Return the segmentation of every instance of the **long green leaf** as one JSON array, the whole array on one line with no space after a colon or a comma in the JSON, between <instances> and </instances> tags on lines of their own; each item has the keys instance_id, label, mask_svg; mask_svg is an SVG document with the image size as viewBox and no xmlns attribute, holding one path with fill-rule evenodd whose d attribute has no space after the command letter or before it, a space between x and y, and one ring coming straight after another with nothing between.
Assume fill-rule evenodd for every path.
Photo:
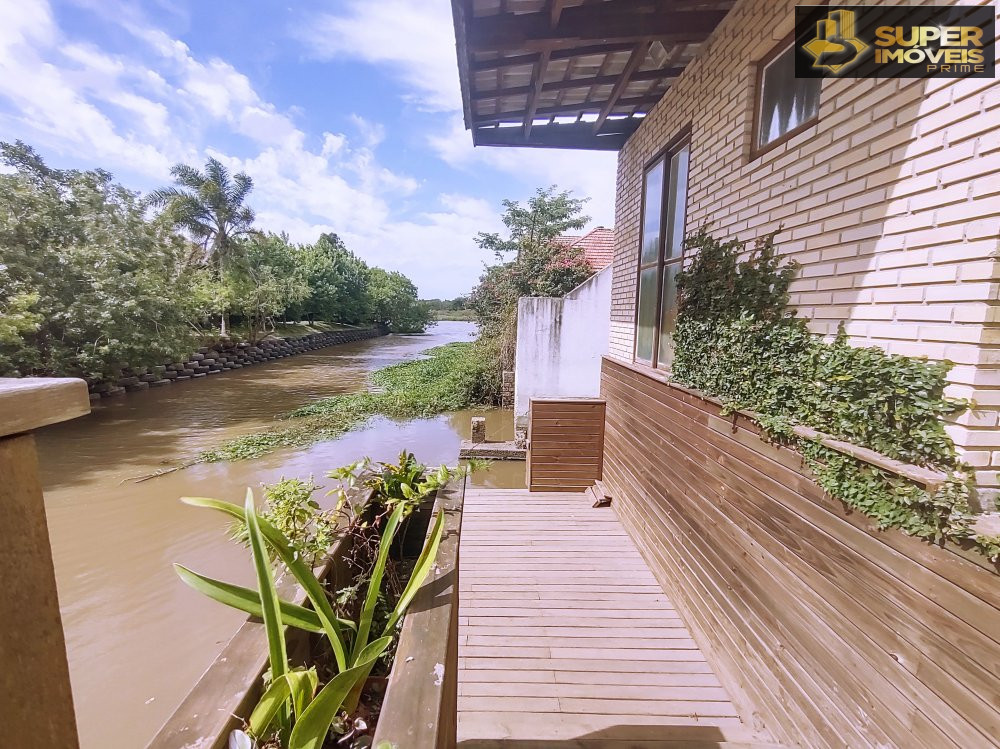
<instances>
[{"instance_id":1,"label":"long green leaf","mask_svg":"<svg viewBox=\"0 0 1000 749\"><path fill-rule=\"evenodd\" d=\"M278 712L287 701L292 698L295 714L300 715L308 705L315 691L318 678L314 669L290 671L272 683L264 693L248 719L249 731L256 739L263 739Z\"/></svg>"},{"instance_id":2,"label":"long green leaf","mask_svg":"<svg viewBox=\"0 0 1000 749\"><path fill-rule=\"evenodd\" d=\"M194 589L214 600L254 616L262 617L262 612L259 593L255 590L207 577L178 564L174 564L174 568L181 580ZM310 632L323 633L323 627L318 616L314 611L279 598L279 605L283 623Z\"/></svg>"},{"instance_id":3,"label":"long green leaf","mask_svg":"<svg viewBox=\"0 0 1000 749\"><path fill-rule=\"evenodd\" d=\"M404 503L399 503L388 518L381 538L378 555L369 580L365 599L358 625L358 629L351 655L351 664L355 662L362 651L367 645L374 613L381 588L388 556L392 542L403 515L405 508Z\"/></svg>"},{"instance_id":4,"label":"long green leaf","mask_svg":"<svg viewBox=\"0 0 1000 749\"><path fill-rule=\"evenodd\" d=\"M338 674L325 685L299 717L292 731L288 744L288 749L320 749L329 731L330 726L340 710L345 698L355 685L367 678L376 660L389 646L392 638L384 637L370 643L359 655L356 665Z\"/></svg>"},{"instance_id":5,"label":"long green leaf","mask_svg":"<svg viewBox=\"0 0 1000 749\"><path fill-rule=\"evenodd\" d=\"M338 619L323 588L311 570L297 555L285 536L265 519L257 517L260 529L268 543L305 591L322 623L325 632L331 643L339 671L347 667L346 651ZM237 505L215 499L199 497L182 497L183 502L192 506L203 507L217 510L237 519L245 521L245 514Z\"/></svg>"},{"instance_id":6,"label":"long green leaf","mask_svg":"<svg viewBox=\"0 0 1000 749\"><path fill-rule=\"evenodd\" d=\"M318 683L318 677L314 667L306 670L293 672L295 677L290 680L292 701L296 718L300 717L311 702L315 694Z\"/></svg>"},{"instance_id":7,"label":"long green leaf","mask_svg":"<svg viewBox=\"0 0 1000 749\"><path fill-rule=\"evenodd\" d=\"M249 718L249 732L254 738L259 740L265 738L265 734L281 708L289 699L291 688L288 678L289 674L285 674L281 677L272 681L270 685L261 697Z\"/></svg>"},{"instance_id":8,"label":"long green leaf","mask_svg":"<svg viewBox=\"0 0 1000 749\"><path fill-rule=\"evenodd\" d=\"M444 520L444 510L439 510L435 519L433 528L420 554L412 572L409 580L383 631L383 635L391 635L396 624L405 612L415 596L419 588L430 572L435 562L443 534Z\"/></svg>"},{"instance_id":9,"label":"long green leaf","mask_svg":"<svg viewBox=\"0 0 1000 749\"><path fill-rule=\"evenodd\" d=\"M202 575L182 565L175 563L174 568L181 580L194 589L219 602L258 617L262 616L259 593L255 590ZM320 618L315 611L283 599L279 599L283 623L309 632L322 633L324 629ZM349 629L356 629L354 622L340 618L336 620L340 626Z\"/></svg>"},{"instance_id":10,"label":"long green leaf","mask_svg":"<svg viewBox=\"0 0 1000 749\"><path fill-rule=\"evenodd\" d=\"M248 488L245 506L245 520L248 530L251 549L258 582L263 621L267 637L272 682L288 672L287 653L278 597L271 569L271 561L268 555L264 539L261 533L255 508L252 490Z\"/></svg>"}]
</instances>

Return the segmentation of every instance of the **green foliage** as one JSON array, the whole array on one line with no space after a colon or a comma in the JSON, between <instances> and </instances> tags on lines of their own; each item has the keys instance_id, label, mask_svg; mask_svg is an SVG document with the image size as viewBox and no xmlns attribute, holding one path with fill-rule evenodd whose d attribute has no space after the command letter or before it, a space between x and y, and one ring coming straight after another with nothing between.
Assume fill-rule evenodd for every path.
<instances>
[{"instance_id":1,"label":"green foliage","mask_svg":"<svg viewBox=\"0 0 1000 749\"><path fill-rule=\"evenodd\" d=\"M510 199L504 199L501 204L505 210L502 219L509 236L505 239L496 233L478 233L476 241L479 246L495 253L499 261L503 260L504 256L511 253L521 254L526 249L543 247L551 244L553 239L569 230L583 229L590 217L581 215L587 199L573 199L569 191L556 192L557 187L553 185L546 189L538 188L534 196L529 199L525 207Z\"/></svg>"},{"instance_id":2,"label":"green foliage","mask_svg":"<svg viewBox=\"0 0 1000 749\"><path fill-rule=\"evenodd\" d=\"M367 458L329 472L328 476L339 481L340 485L334 492L338 497L338 506L347 501L349 497L361 487L369 493L372 501L392 511L398 503L404 506L404 517L409 515L422 501L454 478L463 476L470 470L465 468L451 469L444 465L432 470L417 461L414 455L406 450L402 450L397 463L375 462Z\"/></svg>"},{"instance_id":3,"label":"green foliage","mask_svg":"<svg viewBox=\"0 0 1000 749\"><path fill-rule=\"evenodd\" d=\"M334 614L330 596L295 550L291 540L254 509L252 492L248 488L245 508L211 499L184 498L187 503L217 510L242 521L247 530L258 582L257 591L225 583L205 584L209 579L175 564L181 579L214 600L247 612L247 599L257 598L251 612L262 615L268 642L271 667L263 695L250 716L248 727L254 739L290 749L318 749L324 744L332 724L342 711L355 711L360 690L375 663L389 648L398 624L435 563L443 532L443 512L437 513L422 550L403 589L382 625L378 639L371 638L376 606L380 600L390 549L407 507L404 503L395 504L383 526L374 565L367 576L366 592L357 625L341 627ZM305 631L315 632L308 611L278 597L267 548L272 549L307 594L321 623L337 665L332 678L317 692L319 682L315 667L289 669L284 633L285 626L298 626L305 620ZM310 491L304 483L293 491Z\"/></svg>"},{"instance_id":4,"label":"green foliage","mask_svg":"<svg viewBox=\"0 0 1000 749\"><path fill-rule=\"evenodd\" d=\"M484 404L489 395L483 390L488 363L483 359L477 346L470 343L453 343L426 351L427 358L395 365L376 371L372 376L373 383L382 391L344 394L321 400L287 414L278 425L266 431L242 436L201 454L198 459L204 463L254 458L283 447L299 447L335 438L363 424L374 415L401 419L423 418Z\"/></svg>"},{"instance_id":5,"label":"green foliage","mask_svg":"<svg viewBox=\"0 0 1000 749\"><path fill-rule=\"evenodd\" d=\"M270 320L306 299L312 292L298 265L297 253L284 235L256 233L239 242L231 254L223 276L231 299L229 307L231 311L241 316L247 328L249 341L256 343Z\"/></svg>"},{"instance_id":6,"label":"green foliage","mask_svg":"<svg viewBox=\"0 0 1000 749\"><path fill-rule=\"evenodd\" d=\"M204 272L185 263L191 249L163 218L147 220L137 195L112 182L111 174L101 171L56 170L48 167L31 148L21 143L0 145L0 159L15 171L0 176L0 375L70 375L94 378L117 376L122 366L149 366L187 354L196 339L195 325L206 306Z\"/></svg>"},{"instance_id":7,"label":"green foliage","mask_svg":"<svg viewBox=\"0 0 1000 749\"><path fill-rule=\"evenodd\" d=\"M406 276L397 272L388 272L379 268L372 268L369 273L368 288L371 321L384 326L396 333L410 333L423 332L430 322L430 312L426 305L418 300L417 288Z\"/></svg>"},{"instance_id":8,"label":"green foliage","mask_svg":"<svg viewBox=\"0 0 1000 749\"><path fill-rule=\"evenodd\" d=\"M308 480L283 478L274 484L263 486L265 505L259 514L284 535L295 552L310 566L315 566L319 559L327 553L337 536L337 519L335 513L321 510L319 503L312 497L319 488L310 476ZM236 522L232 532L234 539L245 544L249 541L245 523Z\"/></svg>"},{"instance_id":9,"label":"green foliage","mask_svg":"<svg viewBox=\"0 0 1000 749\"><path fill-rule=\"evenodd\" d=\"M59 170L48 167L34 150L19 141L15 144L0 143L0 161L14 171L0 175L0 375L39 375L80 376L92 381L116 379L126 370L179 361L206 338L202 330L213 319L222 321L224 336L230 313L236 316L249 339L255 340L280 317L322 318L331 323L383 323L403 333L424 330L430 316L406 276L369 267L350 252L336 234L324 234L312 245L292 246L284 236L253 230L254 213L246 203L254 184L246 174L231 175L219 161L210 158L203 170L180 164L171 170L177 185L152 192L145 200L114 182L104 170ZM146 215L148 206L164 207L159 215Z\"/></svg>"},{"instance_id":10,"label":"green foliage","mask_svg":"<svg viewBox=\"0 0 1000 749\"><path fill-rule=\"evenodd\" d=\"M315 244L301 246L298 251L298 264L307 281L310 293L301 303L291 306L291 314L298 318L326 320L351 324L357 324L368 321L370 304L368 296L369 272L368 266L348 250L337 234L322 234Z\"/></svg>"},{"instance_id":11,"label":"green foliage","mask_svg":"<svg viewBox=\"0 0 1000 749\"><path fill-rule=\"evenodd\" d=\"M811 333L804 321L794 317L787 307L788 287L796 270L792 264L781 265L770 234L749 251L737 242L718 243L703 231L687 241L698 251L689 267L678 276L678 313L672 378L721 399L729 410L753 411L771 439L793 445L802 452L822 487L847 505L872 517L880 527L897 527L912 535L936 541L968 539L969 475L944 427L943 419L967 408L968 403L945 396L946 375L952 364L889 354L881 349L851 347L843 331L830 343ZM945 472L951 477L936 493L792 432L795 425L803 425L901 461Z\"/></svg>"},{"instance_id":12,"label":"green foliage","mask_svg":"<svg viewBox=\"0 0 1000 749\"><path fill-rule=\"evenodd\" d=\"M206 259L211 261L220 269L224 269L231 253L236 246L237 240L250 234L255 217L254 211L244 204L253 188L252 179L242 172L232 176L216 158L208 158L204 172L184 164L177 164L170 170L176 186L154 190L147 198L147 204L158 207L165 207L165 215L173 222L187 231L196 241L200 242Z\"/></svg>"}]
</instances>

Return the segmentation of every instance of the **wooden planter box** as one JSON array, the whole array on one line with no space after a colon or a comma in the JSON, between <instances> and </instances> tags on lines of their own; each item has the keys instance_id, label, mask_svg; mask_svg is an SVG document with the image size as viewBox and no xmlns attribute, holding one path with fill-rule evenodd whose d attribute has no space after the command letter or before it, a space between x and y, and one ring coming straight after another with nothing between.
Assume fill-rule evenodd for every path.
<instances>
[{"instance_id":1,"label":"wooden planter box","mask_svg":"<svg viewBox=\"0 0 1000 749\"><path fill-rule=\"evenodd\" d=\"M433 511L445 510L444 531L435 567L419 590L404 619L395 659L372 746L378 747L385 742L394 749L452 749L456 746L458 669L459 549L465 486L464 478L439 490Z\"/></svg>"},{"instance_id":2,"label":"wooden planter box","mask_svg":"<svg viewBox=\"0 0 1000 749\"><path fill-rule=\"evenodd\" d=\"M428 519L442 507L446 513L445 529L435 568L418 592L403 621L397 656L383 703L378 736L382 736L383 720L392 728L400 723L388 720L393 711L417 711L422 716L433 706L449 722L451 743L418 743L407 739L399 746L408 748L454 746L457 691L457 606L458 545L465 480L450 484L438 491ZM249 617L151 741L146 749L227 749L229 732L241 727L261 696L262 677L268 665L266 636L261 621ZM319 576L335 589L351 582L342 560L349 550L350 538L343 538L336 543ZM302 661L308 652L310 633L289 627L286 636L290 661ZM292 576L286 574L277 582L280 597L306 606L308 600ZM428 681L416 667L426 662L435 676ZM439 685L435 668L438 661L445 665Z\"/></svg>"}]
</instances>

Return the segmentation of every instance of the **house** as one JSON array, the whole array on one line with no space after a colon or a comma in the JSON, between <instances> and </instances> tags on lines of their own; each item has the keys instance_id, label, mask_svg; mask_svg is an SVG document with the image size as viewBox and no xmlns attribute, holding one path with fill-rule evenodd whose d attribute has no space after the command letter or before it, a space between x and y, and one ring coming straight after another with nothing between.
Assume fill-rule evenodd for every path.
<instances>
[{"instance_id":1,"label":"house","mask_svg":"<svg viewBox=\"0 0 1000 749\"><path fill-rule=\"evenodd\" d=\"M555 238L555 242L563 246L581 250L585 259L595 272L600 271L611 264L614 258L614 245L615 233L613 228L598 226L582 236L570 235L562 235Z\"/></svg>"},{"instance_id":2,"label":"house","mask_svg":"<svg viewBox=\"0 0 1000 749\"><path fill-rule=\"evenodd\" d=\"M996 746L1000 728L1000 580L995 563L957 542L928 543L877 523L824 492L797 452L768 443L752 414L727 414L715 399L671 381L677 272L693 260L682 239L705 225L720 240L752 241L772 231L782 257L799 263L789 302L817 335L833 336L842 322L850 345L951 363L948 394L975 401L975 407L950 420L945 429L971 471L980 508L991 509L1000 490L1000 259L1000 86L992 71L995 4L954 11L933 33L976 23L987 67L971 75L908 77L838 76L833 61L825 77L796 77L795 60L814 39L847 38L860 51L876 44L855 39L853 14L819 5L820 20L795 35L795 4L768 0L705 3L565 0L453 0L466 127L476 145L617 150L618 165L608 353L602 360L600 392L606 403L603 480L626 527L740 708L784 744L810 746ZM827 439L850 460L903 486L925 480L905 466L891 464L859 446ZM895 26L935 12L927 8L891 15Z\"/></svg>"}]
</instances>

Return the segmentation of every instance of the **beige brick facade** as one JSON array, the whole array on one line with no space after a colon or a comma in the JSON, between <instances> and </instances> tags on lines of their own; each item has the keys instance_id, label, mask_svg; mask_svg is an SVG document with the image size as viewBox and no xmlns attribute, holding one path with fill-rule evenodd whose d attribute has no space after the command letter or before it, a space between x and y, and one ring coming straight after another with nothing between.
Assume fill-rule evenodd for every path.
<instances>
[{"instance_id":1,"label":"beige brick facade","mask_svg":"<svg viewBox=\"0 0 1000 749\"><path fill-rule=\"evenodd\" d=\"M750 240L784 226L777 239L781 251L802 264L793 286L792 302L818 333L831 334L843 320L854 345L879 345L890 352L953 361L950 394L973 399L979 405L948 428L975 468L980 487L1000 487L1000 260L1000 81L993 79L946 79L824 80L818 123L764 155L750 159L756 63L791 31L795 3L770 0L741 0L619 154L616 215L617 236L611 321L611 355L631 361L635 328L635 271L639 244L640 200L643 167L684 128L691 129L691 160L687 214L688 232L708 223L715 236Z\"/></svg>"}]
</instances>

